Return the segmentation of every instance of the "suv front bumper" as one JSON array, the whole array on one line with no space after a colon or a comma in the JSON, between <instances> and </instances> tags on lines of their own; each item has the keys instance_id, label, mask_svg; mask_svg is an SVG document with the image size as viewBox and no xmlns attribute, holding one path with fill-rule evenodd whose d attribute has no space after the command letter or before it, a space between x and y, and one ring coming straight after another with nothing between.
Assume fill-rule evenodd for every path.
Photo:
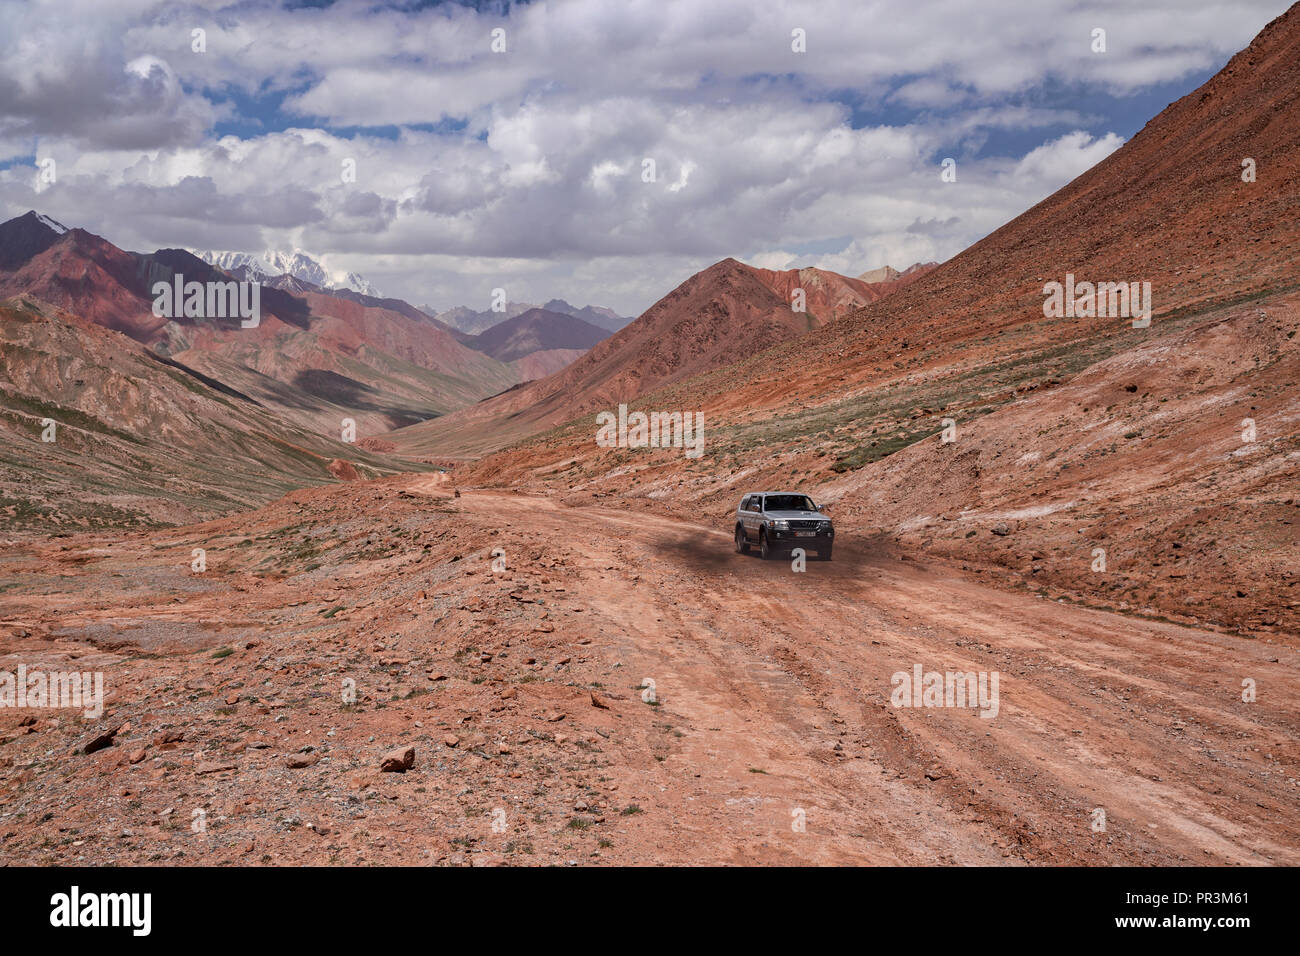
<instances>
[{"instance_id":1,"label":"suv front bumper","mask_svg":"<svg viewBox=\"0 0 1300 956\"><path fill-rule=\"evenodd\" d=\"M812 532L793 530L785 530L770 528L767 533L773 542L795 546L805 543L809 543L816 547L819 543L823 545L832 544L834 537L834 529Z\"/></svg>"}]
</instances>

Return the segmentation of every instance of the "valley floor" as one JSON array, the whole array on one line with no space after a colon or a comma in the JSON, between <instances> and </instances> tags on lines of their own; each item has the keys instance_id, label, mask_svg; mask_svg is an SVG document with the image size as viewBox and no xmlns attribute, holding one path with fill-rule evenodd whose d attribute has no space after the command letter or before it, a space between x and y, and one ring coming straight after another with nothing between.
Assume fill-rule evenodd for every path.
<instances>
[{"instance_id":1,"label":"valley floor","mask_svg":"<svg viewBox=\"0 0 1300 956\"><path fill-rule=\"evenodd\" d=\"M834 562L808 561L806 571L734 553L725 519L707 527L661 516L503 492L453 491L444 476L403 476L295 492L262 510L188 527L107 537L7 541L0 562L0 669L103 670L108 707L96 722L65 711L0 710L0 864L323 864L1300 864L1297 774L1300 663L1289 635L1252 639L1098 611L1003 590L842 528ZM999 672L999 710L891 707L891 674L922 670ZM379 772L385 753L413 745L416 763L405 773ZM86 755L85 742L115 727L114 745ZM194 548L204 548L207 570L191 571ZM1257 701L1242 701L1244 679L1256 684ZM506 570L491 569L497 547Z\"/></svg>"}]
</instances>

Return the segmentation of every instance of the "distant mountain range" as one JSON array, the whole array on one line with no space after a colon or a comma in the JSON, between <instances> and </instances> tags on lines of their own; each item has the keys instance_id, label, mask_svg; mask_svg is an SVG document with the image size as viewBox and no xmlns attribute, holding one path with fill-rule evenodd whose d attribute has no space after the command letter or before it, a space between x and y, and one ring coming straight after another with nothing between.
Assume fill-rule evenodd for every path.
<instances>
[{"instance_id":1,"label":"distant mountain range","mask_svg":"<svg viewBox=\"0 0 1300 956\"><path fill-rule=\"evenodd\" d=\"M301 250L290 251L268 250L258 254L191 250L194 255L206 262L243 279L254 281L265 281L287 276L304 281L319 289L332 291L346 289L377 298L382 297L380 292L365 278L353 272L330 272L313 256Z\"/></svg>"},{"instance_id":2,"label":"distant mountain range","mask_svg":"<svg viewBox=\"0 0 1300 956\"><path fill-rule=\"evenodd\" d=\"M147 254L127 252L84 230L66 228L33 211L0 225L0 299L18 295L65 311L64 321L120 331L155 353L220 382L298 427L337 437L342 419L353 418L361 437L432 417L495 393L521 381L519 371L459 342L459 334L400 300L379 299L348 289L329 291L294 276L283 289L273 279L263 283L260 298L261 322L255 327L243 329L237 319L153 314L153 284L182 275L186 282L228 281L231 275L182 249L166 249ZM243 261L231 269L238 276L253 265Z\"/></svg>"},{"instance_id":3,"label":"distant mountain range","mask_svg":"<svg viewBox=\"0 0 1300 956\"><path fill-rule=\"evenodd\" d=\"M909 270L909 278L871 283L813 267L780 271L757 268L728 257L688 279L636 319L553 374L446 416L395 432L390 438L403 450L425 453L438 449L453 454L478 454L595 410L610 407L656 388L728 365L823 326L848 313L882 299L927 273L928 266ZM802 298L803 309L795 308L796 298Z\"/></svg>"},{"instance_id":4,"label":"distant mountain range","mask_svg":"<svg viewBox=\"0 0 1300 956\"><path fill-rule=\"evenodd\" d=\"M890 282L932 269L940 263L934 262L918 263L900 272L889 265L863 272L856 277L860 281L870 284L882 282Z\"/></svg>"},{"instance_id":5,"label":"distant mountain range","mask_svg":"<svg viewBox=\"0 0 1300 956\"><path fill-rule=\"evenodd\" d=\"M374 287L353 274L342 277L351 284L331 287L334 278L306 253L250 255L205 253L204 259L183 249L165 249L147 254L126 252L101 237L67 226L33 210L0 225L0 299L13 295L55 307L62 321L120 331L152 351L269 409L297 427L337 435L341 420L353 419L361 437L434 417L520 383L557 372L610 333L579 316L623 321L608 309L575 308L557 299L551 302L567 312L528 308L483 333L466 333L403 301L358 290ZM241 328L237 319L154 315L152 289L157 281L171 282L179 274L188 282L227 281L231 278L259 283L262 320L255 328Z\"/></svg>"},{"instance_id":6,"label":"distant mountain range","mask_svg":"<svg viewBox=\"0 0 1300 956\"><path fill-rule=\"evenodd\" d=\"M554 298L540 306L528 303L507 303L503 311L477 311L464 306L460 306L440 312L430 306L421 306L421 311L460 331L475 335L531 310L542 310L571 316L610 332L618 331L632 321L634 317L624 317L607 308L589 305L579 308L562 299Z\"/></svg>"},{"instance_id":7,"label":"distant mountain range","mask_svg":"<svg viewBox=\"0 0 1300 956\"><path fill-rule=\"evenodd\" d=\"M503 311L476 311L462 305L440 312L429 306L411 307L402 300L386 298L367 278L353 272L329 272L318 258L300 249L290 251L268 250L258 254L247 253L191 250L193 255L241 280L253 281L289 293L325 292L342 295L364 304L394 308L394 303L402 303L395 311L416 311L468 336L474 336L527 312L540 310L570 316L608 332L617 331L633 320L601 306L576 307L557 297L540 306L529 303L508 303ZM548 344L544 333L539 337L540 348L530 350L571 349L569 345ZM564 339L583 338L583 333L572 329L559 336ZM36 213L40 219L66 231L65 227ZM465 338L456 336L465 344L476 347ZM547 329L558 330L559 326L552 322ZM511 358L523 358L525 352Z\"/></svg>"},{"instance_id":8,"label":"distant mountain range","mask_svg":"<svg viewBox=\"0 0 1300 956\"><path fill-rule=\"evenodd\" d=\"M580 353L609 337L610 332L573 315L539 308L534 308L499 323L476 335L462 340L465 344L501 361L512 361L539 351L556 349L575 350Z\"/></svg>"},{"instance_id":9,"label":"distant mountain range","mask_svg":"<svg viewBox=\"0 0 1300 956\"><path fill-rule=\"evenodd\" d=\"M48 320L120 331L188 373L218 384L296 428L336 437L342 420L351 418L363 439L448 414L505 391L508 405L527 398L533 406L517 422L531 431L565 412L624 397L733 361L757 340L768 344L801 334L886 295L908 279L871 283L817 269L778 271L753 268L729 258L688 281L634 322L606 308L552 299L540 306L512 302L505 312L419 309L404 300L381 297L361 276L332 274L304 251L255 255L163 249L149 254L125 252L103 238L32 211L0 225L0 299L16 295L61 311L40 313ZM152 286L180 274L188 281L256 280L261 286L261 324L247 330L231 319L154 315ZM544 379L543 388L521 391L513 386ZM791 306L795 293L806 299L803 311ZM578 362L573 374L556 377Z\"/></svg>"}]
</instances>

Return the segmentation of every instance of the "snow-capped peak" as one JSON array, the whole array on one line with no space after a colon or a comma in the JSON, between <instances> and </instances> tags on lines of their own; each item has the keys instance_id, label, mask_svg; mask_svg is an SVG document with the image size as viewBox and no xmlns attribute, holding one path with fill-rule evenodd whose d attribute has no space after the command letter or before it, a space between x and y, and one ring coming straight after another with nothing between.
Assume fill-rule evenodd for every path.
<instances>
[{"instance_id":1,"label":"snow-capped peak","mask_svg":"<svg viewBox=\"0 0 1300 956\"><path fill-rule=\"evenodd\" d=\"M348 272L344 277L341 283L341 287L346 287L365 295L377 298L383 298L382 294L368 280L356 273Z\"/></svg>"},{"instance_id":2,"label":"snow-capped peak","mask_svg":"<svg viewBox=\"0 0 1300 956\"><path fill-rule=\"evenodd\" d=\"M313 256L298 249L290 251L267 250L260 254L212 251L195 251L194 255L223 270L245 269L249 277L255 280L268 279L283 275L289 275L327 290L350 289L364 295L380 297L378 290L364 277L352 272L330 272Z\"/></svg>"},{"instance_id":3,"label":"snow-capped peak","mask_svg":"<svg viewBox=\"0 0 1300 956\"><path fill-rule=\"evenodd\" d=\"M69 231L67 227L60 223L44 215L37 212L35 215L37 220L55 232L61 235Z\"/></svg>"}]
</instances>

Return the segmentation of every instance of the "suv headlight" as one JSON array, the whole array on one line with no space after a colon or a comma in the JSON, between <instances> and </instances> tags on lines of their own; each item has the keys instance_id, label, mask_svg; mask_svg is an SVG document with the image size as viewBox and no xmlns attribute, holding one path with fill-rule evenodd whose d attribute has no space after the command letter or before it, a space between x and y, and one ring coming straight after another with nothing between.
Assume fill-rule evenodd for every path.
<instances>
[{"instance_id":1,"label":"suv headlight","mask_svg":"<svg viewBox=\"0 0 1300 956\"><path fill-rule=\"evenodd\" d=\"M788 521L782 520L769 520L769 526L777 530L789 530L789 525Z\"/></svg>"}]
</instances>

